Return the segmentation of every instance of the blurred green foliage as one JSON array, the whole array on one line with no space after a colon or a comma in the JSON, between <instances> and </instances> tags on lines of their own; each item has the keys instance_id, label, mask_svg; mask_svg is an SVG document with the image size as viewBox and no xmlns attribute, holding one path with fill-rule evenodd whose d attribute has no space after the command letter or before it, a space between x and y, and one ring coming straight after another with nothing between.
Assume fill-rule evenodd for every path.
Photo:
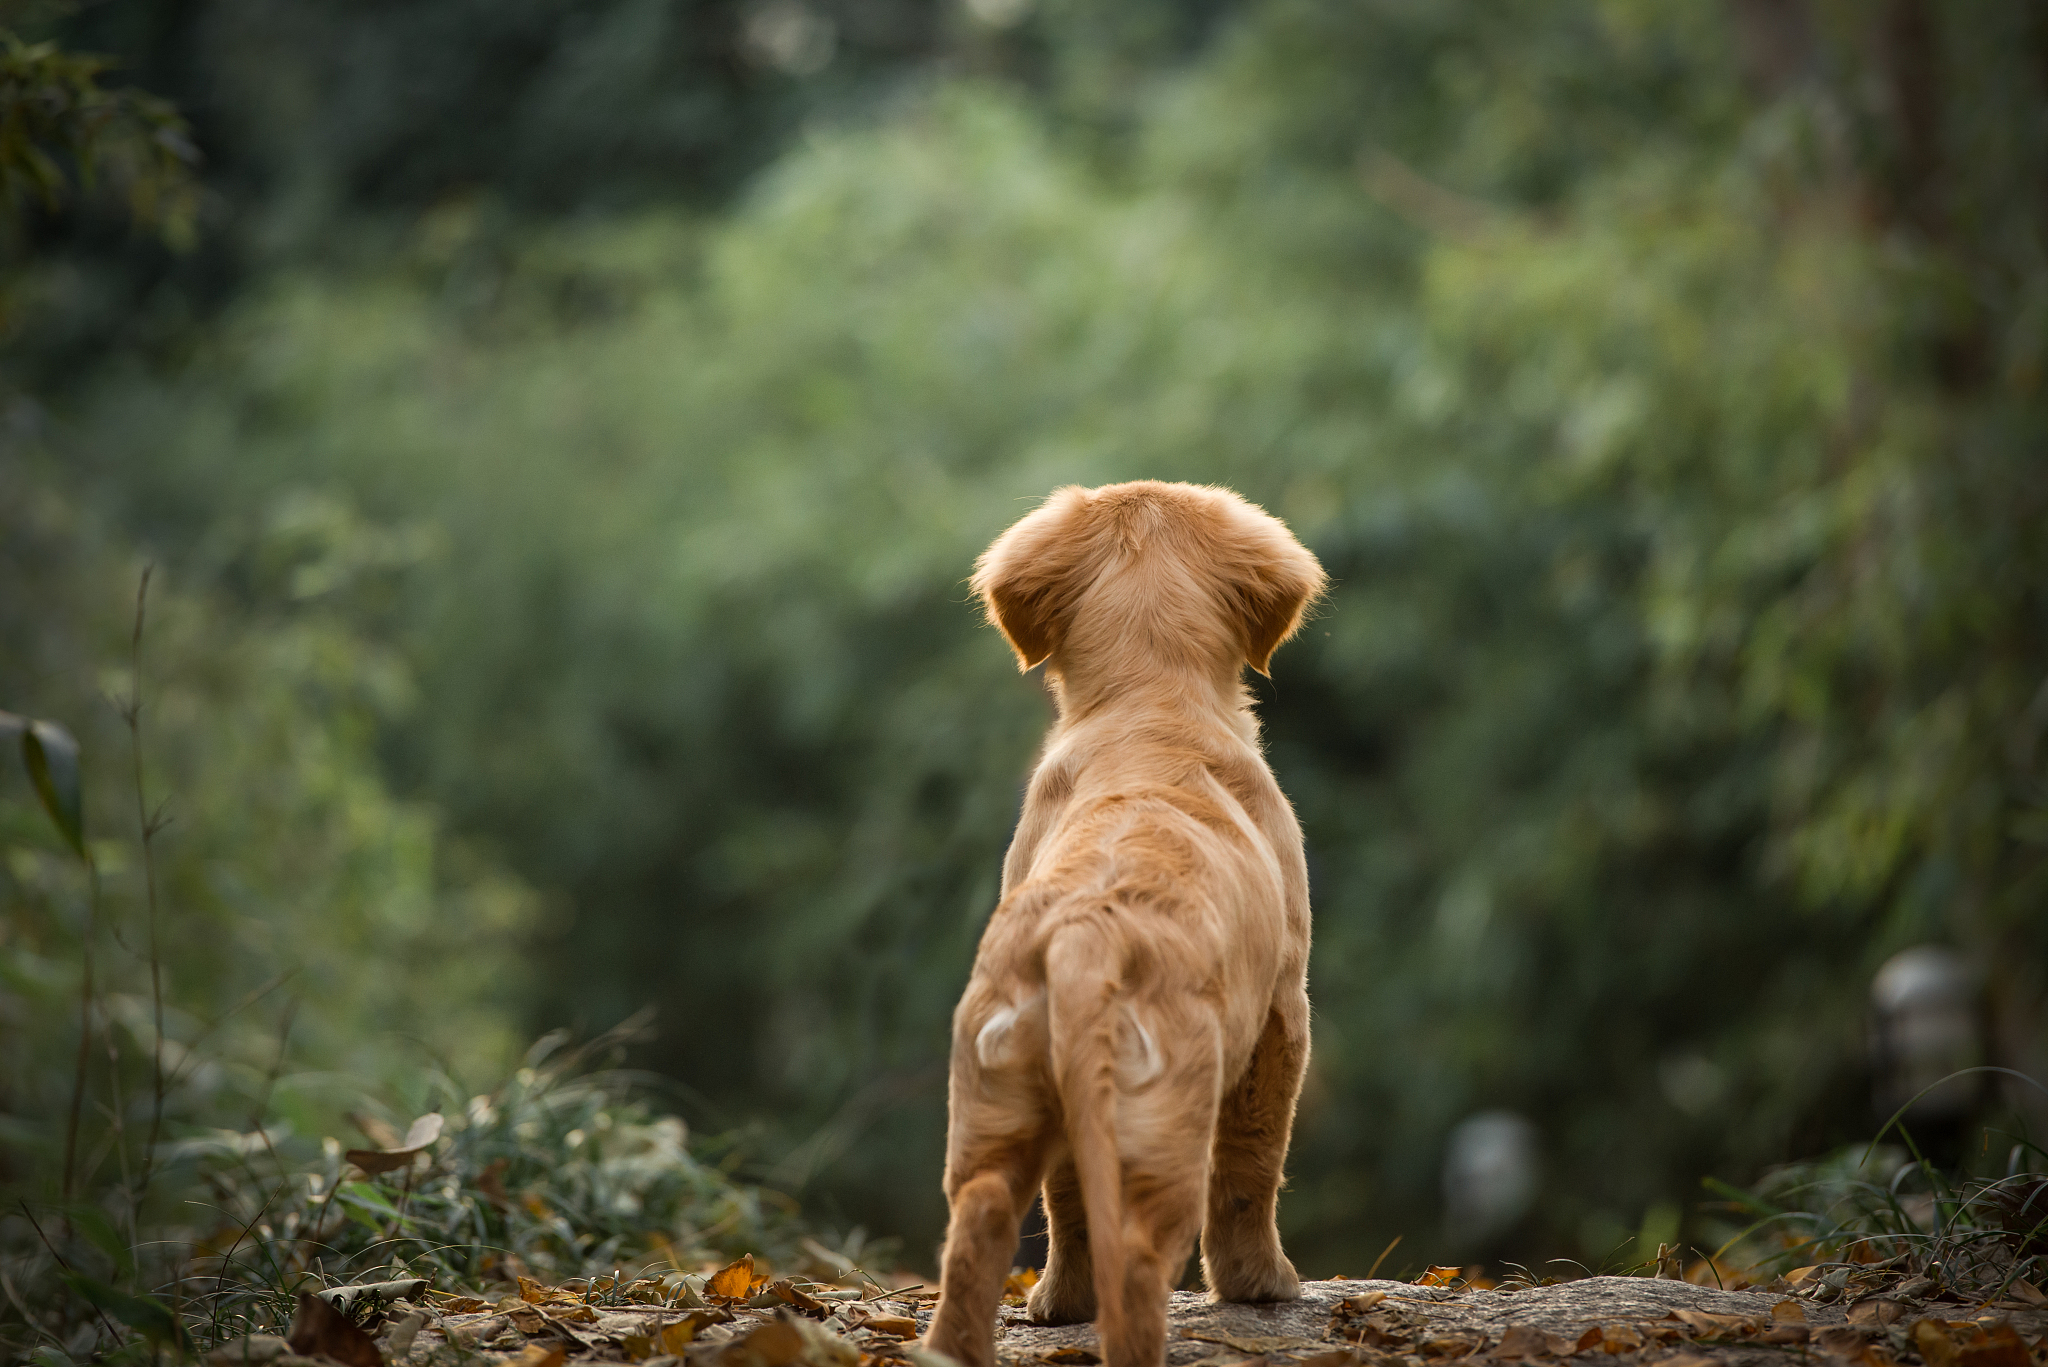
<instances>
[{"instance_id":1,"label":"blurred green foliage","mask_svg":"<svg viewBox=\"0 0 2048 1367\"><path fill-rule=\"evenodd\" d=\"M1338 582L1326 611L1260 686L1274 763L1306 822L1317 905L1317 1054L1283 1215L1307 1271L1357 1270L1397 1231L1417 1258L1484 1252L1439 1231L1438 1166L1449 1127L1484 1106L1520 1110L1541 1133L1543 1195L1510 1247L1600 1257L1711 1171L1737 1176L1870 1130L1862 1010L1871 969L1905 944L1950 941L1983 965L1997 1061L2043 1073L2044 876L2043 348L2048 342L2042 19L2024 4L1345 3L1265 0L1163 38L1137 6L1116 42L1064 7L945 15L935 56L891 99L842 106L728 202L657 203L619 141L575 135L577 173L544 169L574 120L492 124L497 160L331 181L316 246L279 247L173 346L109 350L16 444L24 505L51 509L38 593L10 593L14 707L90 729L92 669L119 656L122 558L148 546L190 604L162 647L164 790L209 817L165 841L173 918L257 903L331 994L319 1026L342 1053L407 1011L427 1037L503 1040L465 1018L602 1025L654 1001L663 1035L641 1060L689 1084L712 1113L764 1119L775 1181L882 1230L936 1232L945 1033L1046 709L963 599L973 554L1053 485L1149 476L1229 483L1290 521ZM248 127L320 167L347 101L305 80L309 124ZM389 42L458 8L422 5L407 20L348 19ZM419 117L404 153L428 167L454 129ZM59 1055L55 1023L20 1047Z\"/></svg>"}]
</instances>

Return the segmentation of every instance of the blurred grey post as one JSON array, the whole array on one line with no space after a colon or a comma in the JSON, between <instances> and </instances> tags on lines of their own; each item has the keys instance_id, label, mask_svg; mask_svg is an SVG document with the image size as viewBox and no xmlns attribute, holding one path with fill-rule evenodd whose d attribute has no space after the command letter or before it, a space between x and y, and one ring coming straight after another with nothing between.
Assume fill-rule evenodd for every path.
<instances>
[{"instance_id":1,"label":"blurred grey post","mask_svg":"<svg viewBox=\"0 0 2048 1367\"><path fill-rule=\"evenodd\" d=\"M1885 1118L1906 1107L1904 1119L1916 1140L1958 1138L1947 1133L1965 1125L1981 1094L1982 1074L1953 1075L1985 1062L1980 975L1960 953L1942 946L1922 945L1903 950L1885 962L1873 978L1870 1048L1875 1109Z\"/></svg>"},{"instance_id":2,"label":"blurred grey post","mask_svg":"<svg viewBox=\"0 0 2048 1367\"><path fill-rule=\"evenodd\" d=\"M1537 1195L1539 1172L1536 1128L1529 1120L1508 1110L1489 1110L1472 1114L1453 1128L1448 1139L1443 1174L1446 1233L1463 1244L1477 1245L1512 1228L1531 1208Z\"/></svg>"}]
</instances>

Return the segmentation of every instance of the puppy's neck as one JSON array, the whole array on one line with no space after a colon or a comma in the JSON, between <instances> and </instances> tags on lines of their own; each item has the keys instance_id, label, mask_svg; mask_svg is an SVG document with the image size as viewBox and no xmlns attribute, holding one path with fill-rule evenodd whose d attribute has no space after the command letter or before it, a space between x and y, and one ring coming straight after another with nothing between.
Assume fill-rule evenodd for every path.
<instances>
[{"instance_id":1,"label":"puppy's neck","mask_svg":"<svg viewBox=\"0 0 2048 1367\"><path fill-rule=\"evenodd\" d=\"M1058 711L1062 730L1099 719L1135 720L1149 715L1213 721L1256 745L1258 729L1251 696L1242 681L1241 663L1203 665L1157 661L1135 666L1127 657L1113 670L1093 670L1060 659L1058 653L1046 666L1046 683Z\"/></svg>"}]
</instances>

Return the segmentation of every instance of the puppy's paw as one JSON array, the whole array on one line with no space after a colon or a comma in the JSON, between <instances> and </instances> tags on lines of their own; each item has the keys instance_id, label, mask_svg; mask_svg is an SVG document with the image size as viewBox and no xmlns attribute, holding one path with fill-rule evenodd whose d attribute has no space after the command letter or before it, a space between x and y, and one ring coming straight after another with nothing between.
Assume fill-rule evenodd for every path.
<instances>
[{"instance_id":1,"label":"puppy's paw","mask_svg":"<svg viewBox=\"0 0 2048 1367\"><path fill-rule=\"evenodd\" d=\"M1295 1267L1276 1250L1267 1258L1232 1260L1228 1266L1212 1266L1206 1270L1213 1297L1218 1301L1238 1303L1257 1303L1295 1300L1301 1295L1300 1281Z\"/></svg>"},{"instance_id":2,"label":"puppy's paw","mask_svg":"<svg viewBox=\"0 0 2048 1367\"><path fill-rule=\"evenodd\" d=\"M1036 1284L1028 1294L1025 1309L1031 1322L1042 1325L1063 1325L1092 1322L1097 1314L1093 1282L1063 1277L1054 1271Z\"/></svg>"}]
</instances>

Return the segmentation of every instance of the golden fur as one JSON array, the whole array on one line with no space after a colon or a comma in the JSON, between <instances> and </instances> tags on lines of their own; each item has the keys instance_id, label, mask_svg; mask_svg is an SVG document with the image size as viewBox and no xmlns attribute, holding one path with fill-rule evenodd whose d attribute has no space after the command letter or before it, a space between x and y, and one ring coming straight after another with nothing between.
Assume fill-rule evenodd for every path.
<instances>
[{"instance_id":1,"label":"golden fur","mask_svg":"<svg viewBox=\"0 0 2048 1367\"><path fill-rule=\"evenodd\" d=\"M1311 920L1299 824L1263 759L1241 667L1263 671L1325 583L1320 565L1278 521L1228 490L1144 481L1093 489L1063 488L997 539L979 561L972 585L1026 670L1043 663L1060 712L1035 770L1003 872L1003 890L954 1018L945 1189L950 1207L941 1298L927 1344L971 1367L993 1367L993 1317L1023 1214L1042 1183L1052 1240L1045 1274L1029 1298L1029 1314L1043 1324L1098 1320L1107 1367L1160 1367L1168 1296L1199 1235L1207 1285L1220 1300L1265 1301L1297 1297L1300 1284L1279 1243L1274 1210L1310 1033L1305 981Z\"/></svg>"}]
</instances>

